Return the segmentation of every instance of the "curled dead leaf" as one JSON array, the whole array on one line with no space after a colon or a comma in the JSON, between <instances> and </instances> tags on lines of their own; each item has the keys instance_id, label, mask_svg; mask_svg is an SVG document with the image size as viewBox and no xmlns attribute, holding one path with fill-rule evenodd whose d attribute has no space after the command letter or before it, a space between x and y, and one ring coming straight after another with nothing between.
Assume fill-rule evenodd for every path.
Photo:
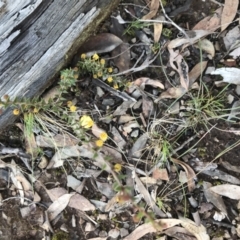
<instances>
[{"instance_id":1,"label":"curled dead leaf","mask_svg":"<svg viewBox=\"0 0 240 240\"><path fill-rule=\"evenodd\" d=\"M94 54L95 53L99 53L110 52L122 43L122 40L118 37L113 34L109 33L102 33L95 36L90 37L82 46L79 51L80 55L81 53L85 53L88 56L90 56Z\"/></svg>"},{"instance_id":2,"label":"curled dead leaf","mask_svg":"<svg viewBox=\"0 0 240 240\"><path fill-rule=\"evenodd\" d=\"M236 15L238 8L239 0L225 0L225 2L221 18L221 31L225 30L232 22Z\"/></svg>"},{"instance_id":3,"label":"curled dead leaf","mask_svg":"<svg viewBox=\"0 0 240 240\"><path fill-rule=\"evenodd\" d=\"M199 41L199 44L195 46L201 49L211 55L212 59L215 55L215 49L212 43L213 42L211 42L207 39L201 39L203 40Z\"/></svg>"},{"instance_id":4,"label":"curled dead leaf","mask_svg":"<svg viewBox=\"0 0 240 240\"><path fill-rule=\"evenodd\" d=\"M222 8L218 8L213 15L209 16L206 17L199 22L194 26L192 30L207 30L214 31L218 28L220 27L221 19L222 9L224 8L220 7Z\"/></svg>"},{"instance_id":5,"label":"curled dead leaf","mask_svg":"<svg viewBox=\"0 0 240 240\"><path fill-rule=\"evenodd\" d=\"M188 183L187 181L189 191L192 192L195 188L195 184L194 180L196 177L196 175L192 168L187 164L177 159L171 158L171 161L182 166L186 173L186 177L187 175Z\"/></svg>"},{"instance_id":6,"label":"curled dead leaf","mask_svg":"<svg viewBox=\"0 0 240 240\"><path fill-rule=\"evenodd\" d=\"M156 14L159 8L160 4L159 0L152 0L151 3L150 8L150 12L141 18L144 20L148 20L153 18Z\"/></svg>"},{"instance_id":7,"label":"curled dead leaf","mask_svg":"<svg viewBox=\"0 0 240 240\"><path fill-rule=\"evenodd\" d=\"M162 99L167 98L172 98L176 99L181 97L187 92L185 88L181 87L174 87L167 89L167 91L163 92L160 96L159 98L154 101L156 103Z\"/></svg>"}]
</instances>

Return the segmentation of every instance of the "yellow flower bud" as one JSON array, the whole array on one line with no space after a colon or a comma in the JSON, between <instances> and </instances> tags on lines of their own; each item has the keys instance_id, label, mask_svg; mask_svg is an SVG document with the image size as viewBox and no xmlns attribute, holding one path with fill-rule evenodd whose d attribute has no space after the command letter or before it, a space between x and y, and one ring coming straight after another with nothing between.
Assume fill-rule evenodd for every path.
<instances>
[{"instance_id":1,"label":"yellow flower bud","mask_svg":"<svg viewBox=\"0 0 240 240\"><path fill-rule=\"evenodd\" d=\"M101 132L103 133L100 133L99 137L101 140L105 142L107 140L108 136L106 132Z\"/></svg>"},{"instance_id":2,"label":"yellow flower bud","mask_svg":"<svg viewBox=\"0 0 240 240\"><path fill-rule=\"evenodd\" d=\"M101 65L104 65L105 63L105 59L101 59L100 61Z\"/></svg>"},{"instance_id":3,"label":"yellow flower bud","mask_svg":"<svg viewBox=\"0 0 240 240\"><path fill-rule=\"evenodd\" d=\"M91 128L92 127L94 123L90 116L84 115L80 118L80 126L82 126L84 128Z\"/></svg>"},{"instance_id":4,"label":"yellow flower bud","mask_svg":"<svg viewBox=\"0 0 240 240\"><path fill-rule=\"evenodd\" d=\"M16 116L20 114L20 113L19 109L14 109L13 111L13 115L17 115Z\"/></svg>"},{"instance_id":5,"label":"yellow flower bud","mask_svg":"<svg viewBox=\"0 0 240 240\"><path fill-rule=\"evenodd\" d=\"M119 88L118 84L114 84L113 88L116 89L118 89Z\"/></svg>"},{"instance_id":6,"label":"yellow flower bud","mask_svg":"<svg viewBox=\"0 0 240 240\"><path fill-rule=\"evenodd\" d=\"M109 76L107 79L107 80L110 84L113 80L112 76Z\"/></svg>"},{"instance_id":7,"label":"yellow flower bud","mask_svg":"<svg viewBox=\"0 0 240 240\"><path fill-rule=\"evenodd\" d=\"M102 72L98 72L97 75L98 77L102 77Z\"/></svg>"},{"instance_id":8,"label":"yellow flower bud","mask_svg":"<svg viewBox=\"0 0 240 240\"><path fill-rule=\"evenodd\" d=\"M67 105L69 108L73 105L72 101L68 101L67 104Z\"/></svg>"},{"instance_id":9,"label":"yellow flower bud","mask_svg":"<svg viewBox=\"0 0 240 240\"><path fill-rule=\"evenodd\" d=\"M101 139L97 140L96 139L95 143L97 147L102 147L104 143Z\"/></svg>"},{"instance_id":10,"label":"yellow flower bud","mask_svg":"<svg viewBox=\"0 0 240 240\"><path fill-rule=\"evenodd\" d=\"M71 105L73 106L70 106L70 110L71 112L75 112L77 108L75 105Z\"/></svg>"},{"instance_id":11,"label":"yellow flower bud","mask_svg":"<svg viewBox=\"0 0 240 240\"><path fill-rule=\"evenodd\" d=\"M96 52L92 57L94 61L95 59L95 61L99 59L98 53L97 55Z\"/></svg>"},{"instance_id":12,"label":"yellow flower bud","mask_svg":"<svg viewBox=\"0 0 240 240\"><path fill-rule=\"evenodd\" d=\"M82 53L84 54L81 54L81 59L85 59L86 58L86 54Z\"/></svg>"},{"instance_id":13,"label":"yellow flower bud","mask_svg":"<svg viewBox=\"0 0 240 240\"><path fill-rule=\"evenodd\" d=\"M117 164L114 165L114 171L116 172L120 172L122 168L122 165L117 163Z\"/></svg>"}]
</instances>

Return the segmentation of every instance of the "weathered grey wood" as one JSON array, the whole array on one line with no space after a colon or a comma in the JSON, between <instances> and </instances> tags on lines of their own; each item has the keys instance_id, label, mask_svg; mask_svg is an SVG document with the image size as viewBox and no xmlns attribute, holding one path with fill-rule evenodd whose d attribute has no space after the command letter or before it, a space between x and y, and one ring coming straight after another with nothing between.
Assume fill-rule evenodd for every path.
<instances>
[{"instance_id":1,"label":"weathered grey wood","mask_svg":"<svg viewBox=\"0 0 240 240\"><path fill-rule=\"evenodd\" d=\"M0 0L0 96L1 98L6 94L13 98L17 96L22 96L31 97L40 95L52 82L52 80L61 69L68 64L81 45L97 27L102 20L111 13L112 9L116 6L119 0L57 0ZM0 117L0 130L14 121L11 111L7 110Z\"/></svg>"}]
</instances>

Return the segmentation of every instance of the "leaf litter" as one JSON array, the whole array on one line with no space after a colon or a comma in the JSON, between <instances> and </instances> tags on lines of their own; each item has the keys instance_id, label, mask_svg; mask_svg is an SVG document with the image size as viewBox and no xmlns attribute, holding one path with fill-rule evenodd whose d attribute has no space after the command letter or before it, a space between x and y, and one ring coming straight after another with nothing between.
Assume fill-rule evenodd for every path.
<instances>
[{"instance_id":1,"label":"leaf litter","mask_svg":"<svg viewBox=\"0 0 240 240\"><path fill-rule=\"evenodd\" d=\"M86 86L91 87L91 91L79 83L87 80L86 74L81 76L77 88L93 98L85 110L80 106L84 100L72 91L68 98L79 107L75 118L91 115L95 121L90 131L86 131L86 140L76 137L69 126L62 131L48 123L48 130L36 126L33 132L27 136L23 125L17 124L24 132L25 141L20 149L2 140L0 150L0 182L6 189L10 188L16 202L21 205L21 216L29 221L35 211L39 210L38 225L49 235L53 234L61 223L61 231L72 234L77 225L77 233L84 239L103 239L118 236L114 239L156 239L157 235L173 237L177 239L209 239L218 235L213 228L216 222L233 238L240 237L238 210L240 177L236 158L225 157L240 144L230 127L238 131L239 117L238 93L235 92L234 85L239 85L237 60L239 56L238 27L233 24L236 19L239 0L225 1L221 8L213 0L211 14L199 14L200 18L193 24L189 22L185 9L191 9L197 12L206 3L200 2L188 4L168 3L163 8L163 1L151 0L144 3L138 1L134 4L119 5L120 11L113 14L111 21L112 26L106 25L111 33L101 33L92 37L81 47L80 52L90 58L98 54L111 71L110 76L115 79L114 84L99 76ZM6 209L12 197L3 195L1 203ZM233 95L233 99L230 106L223 92ZM235 65L223 67L232 56ZM225 227L228 220L232 221L232 231ZM45 158L46 162L41 168L36 164ZM209 73L204 72L208 67L216 67ZM103 147L97 145L96 140L102 140ZM110 99L104 106L103 101L106 96ZM221 42L225 44L225 50L219 48ZM226 198L232 199L230 208ZM107 231L103 231L103 223L107 226ZM173 13L175 8L179 8L178 14ZM9 160L21 159L23 163ZM98 221L104 215L105 221ZM195 207L195 212L187 211ZM219 131L215 138L210 137ZM230 212L236 213L234 218Z\"/></svg>"}]
</instances>

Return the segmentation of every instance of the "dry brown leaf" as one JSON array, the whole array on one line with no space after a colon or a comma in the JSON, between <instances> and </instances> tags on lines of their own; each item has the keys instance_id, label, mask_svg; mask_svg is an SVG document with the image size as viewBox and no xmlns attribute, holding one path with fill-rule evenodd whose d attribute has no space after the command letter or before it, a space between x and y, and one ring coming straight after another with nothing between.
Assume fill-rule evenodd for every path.
<instances>
[{"instance_id":1,"label":"dry brown leaf","mask_svg":"<svg viewBox=\"0 0 240 240\"><path fill-rule=\"evenodd\" d=\"M163 24L161 23L154 23L154 42L157 43L158 43L159 39L160 39L163 27Z\"/></svg>"},{"instance_id":2,"label":"dry brown leaf","mask_svg":"<svg viewBox=\"0 0 240 240\"><path fill-rule=\"evenodd\" d=\"M125 163L122 158L122 154L114 148L109 147L105 146L104 145L101 149L101 151L104 155L109 157L109 161L115 163L123 164Z\"/></svg>"},{"instance_id":3,"label":"dry brown leaf","mask_svg":"<svg viewBox=\"0 0 240 240\"><path fill-rule=\"evenodd\" d=\"M168 43L168 48L171 49L179 47L184 44L193 44L203 37L204 37L212 33L214 31L202 30L191 30L193 31L188 31L187 33L189 37L190 38L178 38L174 39Z\"/></svg>"},{"instance_id":4,"label":"dry brown leaf","mask_svg":"<svg viewBox=\"0 0 240 240\"><path fill-rule=\"evenodd\" d=\"M83 196L79 194L75 194L75 195L71 197L69 201L68 206L82 211L94 211L96 209L94 205L87 199Z\"/></svg>"},{"instance_id":5,"label":"dry brown leaf","mask_svg":"<svg viewBox=\"0 0 240 240\"><path fill-rule=\"evenodd\" d=\"M167 170L165 169L166 168L162 169L157 168L153 170L152 177L157 180L161 179L162 180L169 181L169 178Z\"/></svg>"},{"instance_id":6,"label":"dry brown leaf","mask_svg":"<svg viewBox=\"0 0 240 240\"><path fill-rule=\"evenodd\" d=\"M159 98L154 101L156 103L162 99L167 98L172 98L176 99L181 97L187 92L186 89L180 86L181 87L174 87L167 89L168 90L162 93L161 94Z\"/></svg>"},{"instance_id":7,"label":"dry brown leaf","mask_svg":"<svg viewBox=\"0 0 240 240\"><path fill-rule=\"evenodd\" d=\"M44 92L43 98L45 101L46 102L47 102L51 99L53 99L58 95L60 94L60 88L58 84L57 86L53 87L45 93Z\"/></svg>"},{"instance_id":8,"label":"dry brown leaf","mask_svg":"<svg viewBox=\"0 0 240 240\"><path fill-rule=\"evenodd\" d=\"M129 69L130 67L130 50L128 44L124 43L122 43L112 51L111 55L113 58L115 64L119 70L119 72L123 72Z\"/></svg>"},{"instance_id":9,"label":"dry brown leaf","mask_svg":"<svg viewBox=\"0 0 240 240\"><path fill-rule=\"evenodd\" d=\"M154 107L153 102L149 97L145 96L143 96L142 101L143 99L142 103L142 107L143 115L147 120L150 117L153 111Z\"/></svg>"},{"instance_id":10,"label":"dry brown leaf","mask_svg":"<svg viewBox=\"0 0 240 240\"><path fill-rule=\"evenodd\" d=\"M227 212L226 207L223 201L222 197L210 190L208 189L212 186L211 184L207 182L203 182L204 194L208 202L211 202L216 207L223 213L224 213L225 216L227 216Z\"/></svg>"},{"instance_id":11,"label":"dry brown leaf","mask_svg":"<svg viewBox=\"0 0 240 240\"><path fill-rule=\"evenodd\" d=\"M150 8L150 12L141 18L144 20L148 20L153 18L153 16L154 18L159 8L160 4L159 0L152 0L151 3Z\"/></svg>"},{"instance_id":12,"label":"dry brown leaf","mask_svg":"<svg viewBox=\"0 0 240 240\"><path fill-rule=\"evenodd\" d=\"M49 189L46 189L42 184L43 189L44 188L52 202L56 201L58 198L65 194L67 194L67 190L64 188L59 187L51 189L47 190Z\"/></svg>"},{"instance_id":13,"label":"dry brown leaf","mask_svg":"<svg viewBox=\"0 0 240 240\"><path fill-rule=\"evenodd\" d=\"M62 147L71 146L75 145L79 143L79 141L78 139L67 134L57 134L57 135L50 137L45 136L41 135L38 135L36 138L36 142L39 147L46 147L53 148Z\"/></svg>"},{"instance_id":14,"label":"dry brown leaf","mask_svg":"<svg viewBox=\"0 0 240 240\"><path fill-rule=\"evenodd\" d=\"M138 190L142 195L144 199L148 205L149 206L151 207L156 215L163 217L165 217L165 215L163 211L158 208L151 196L139 178L135 172L135 178L136 186Z\"/></svg>"},{"instance_id":15,"label":"dry brown leaf","mask_svg":"<svg viewBox=\"0 0 240 240\"><path fill-rule=\"evenodd\" d=\"M238 8L239 0L225 0L225 3L223 9L221 20L221 31L225 30L232 22L236 15Z\"/></svg>"},{"instance_id":16,"label":"dry brown leaf","mask_svg":"<svg viewBox=\"0 0 240 240\"><path fill-rule=\"evenodd\" d=\"M221 21L222 8L223 10L222 6L221 8L218 8L213 15L209 16L206 17L199 22L194 26L192 30L207 30L214 31L218 28L220 27Z\"/></svg>"},{"instance_id":17,"label":"dry brown leaf","mask_svg":"<svg viewBox=\"0 0 240 240\"><path fill-rule=\"evenodd\" d=\"M192 85L205 69L207 65L208 61L202 61L204 62L200 62L193 67L193 68L189 73L189 84L191 88Z\"/></svg>"},{"instance_id":18,"label":"dry brown leaf","mask_svg":"<svg viewBox=\"0 0 240 240\"><path fill-rule=\"evenodd\" d=\"M110 52L122 43L122 40L118 37L113 34L109 33L102 33L95 36L90 37L82 46L79 51L79 53L84 53L88 55L86 56L90 56L94 54L95 53L99 53Z\"/></svg>"},{"instance_id":19,"label":"dry brown leaf","mask_svg":"<svg viewBox=\"0 0 240 240\"><path fill-rule=\"evenodd\" d=\"M154 41L155 43L159 42L162 32L163 26L163 24L161 23L154 22ZM162 15L160 16L159 16L156 18L154 19L160 21L164 21L165 19L166 18Z\"/></svg>"},{"instance_id":20,"label":"dry brown leaf","mask_svg":"<svg viewBox=\"0 0 240 240\"><path fill-rule=\"evenodd\" d=\"M130 85L129 90L130 94L135 88L133 87L138 86L142 88L140 89L144 89L145 87L145 85L149 85L153 87L158 87L162 89L164 89L164 85L158 80L154 80L146 77L142 77L137 79Z\"/></svg>"},{"instance_id":21,"label":"dry brown leaf","mask_svg":"<svg viewBox=\"0 0 240 240\"><path fill-rule=\"evenodd\" d=\"M155 178L151 177L140 177L140 179L144 184L149 186L157 184L157 180Z\"/></svg>"},{"instance_id":22,"label":"dry brown leaf","mask_svg":"<svg viewBox=\"0 0 240 240\"><path fill-rule=\"evenodd\" d=\"M174 51L173 49L168 49L169 53L170 53L170 57L169 61L172 68L178 72L180 79L180 83L182 87L186 90L188 90L189 86L189 81L188 70L189 70L188 66L186 62L183 58L181 54L180 54L178 50ZM176 66L177 64L177 68Z\"/></svg>"},{"instance_id":23,"label":"dry brown leaf","mask_svg":"<svg viewBox=\"0 0 240 240\"><path fill-rule=\"evenodd\" d=\"M239 165L235 166L231 165L230 163L226 161L222 161L221 164L224 168L230 171L232 171L240 173L240 166Z\"/></svg>"},{"instance_id":24,"label":"dry brown leaf","mask_svg":"<svg viewBox=\"0 0 240 240\"><path fill-rule=\"evenodd\" d=\"M70 199L75 193L71 193L73 194L65 194L60 197L51 204L47 210L49 218L50 221L54 220L57 216L59 214L66 208L68 204Z\"/></svg>"},{"instance_id":25,"label":"dry brown leaf","mask_svg":"<svg viewBox=\"0 0 240 240\"><path fill-rule=\"evenodd\" d=\"M181 224L183 227L197 238L197 240L210 240L210 238L206 231L206 229L202 224L199 226L197 226L195 222L194 222L189 219L185 218L181 218Z\"/></svg>"},{"instance_id":26,"label":"dry brown leaf","mask_svg":"<svg viewBox=\"0 0 240 240\"><path fill-rule=\"evenodd\" d=\"M173 226L175 227L172 227L164 231L164 235L165 234L173 238L180 240L180 239L189 240L196 240L196 238L192 236L192 235L191 233L191 237L189 231L188 232L185 228L177 226Z\"/></svg>"},{"instance_id":27,"label":"dry brown leaf","mask_svg":"<svg viewBox=\"0 0 240 240\"><path fill-rule=\"evenodd\" d=\"M137 139L133 145L130 151L129 152L128 157L130 158L134 157L136 158L140 158L145 147L148 139L149 139L149 137L147 133L145 133Z\"/></svg>"},{"instance_id":28,"label":"dry brown leaf","mask_svg":"<svg viewBox=\"0 0 240 240\"><path fill-rule=\"evenodd\" d=\"M172 158L171 157L171 161L174 163L181 165L183 168L185 170L188 181L187 183L188 185L188 189L191 193L195 188L195 184L194 180L196 177L195 173L191 167L187 164L179 160Z\"/></svg>"},{"instance_id":29,"label":"dry brown leaf","mask_svg":"<svg viewBox=\"0 0 240 240\"><path fill-rule=\"evenodd\" d=\"M169 228L181 223L182 221L178 219L162 219L160 220L156 220L152 223L147 223L143 224L138 227L129 235L122 240L137 240L149 233L160 232L165 229Z\"/></svg>"},{"instance_id":30,"label":"dry brown leaf","mask_svg":"<svg viewBox=\"0 0 240 240\"><path fill-rule=\"evenodd\" d=\"M156 227L155 229L152 223L146 223L144 224L143 224L137 227L133 232L123 239L124 240L137 240L141 238L145 235L149 233L153 233L157 232Z\"/></svg>"},{"instance_id":31,"label":"dry brown leaf","mask_svg":"<svg viewBox=\"0 0 240 240\"><path fill-rule=\"evenodd\" d=\"M199 41L199 44L195 45L196 47L201 49L211 55L212 59L215 55L215 49L212 43L213 42L211 42L207 39L201 39L203 40Z\"/></svg>"},{"instance_id":32,"label":"dry brown leaf","mask_svg":"<svg viewBox=\"0 0 240 240\"><path fill-rule=\"evenodd\" d=\"M215 193L232 199L239 200L240 200L240 186L228 184L220 184L222 185L218 185L210 188L208 189Z\"/></svg>"}]
</instances>

